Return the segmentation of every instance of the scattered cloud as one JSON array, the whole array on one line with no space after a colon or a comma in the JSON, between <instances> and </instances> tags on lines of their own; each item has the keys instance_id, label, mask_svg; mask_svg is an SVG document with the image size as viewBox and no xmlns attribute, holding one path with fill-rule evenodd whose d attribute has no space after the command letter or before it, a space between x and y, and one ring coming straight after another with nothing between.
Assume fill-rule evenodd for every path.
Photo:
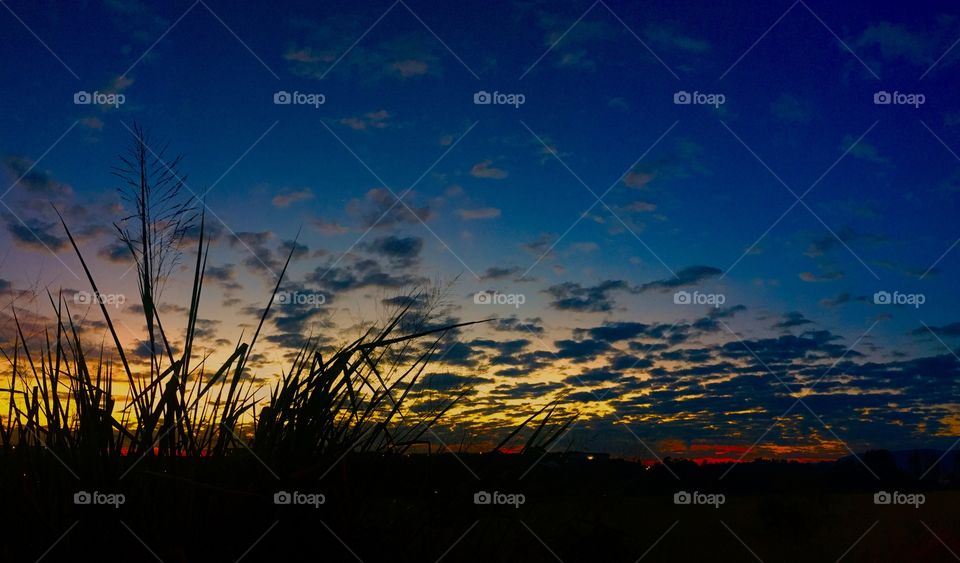
<instances>
[{"instance_id":1,"label":"scattered cloud","mask_svg":"<svg viewBox=\"0 0 960 563\"><path fill-rule=\"evenodd\" d=\"M492 160L485 160L474 165L471 170L470 174L475 177L479 178L496 179L498 180L506 178L509 174L506 170L500 169L492 166Z\"/></svg>"},{"instance_id":2,"label":"scattered cloud","mask_svg":"<svg viewBox=\"0 0 960 563\"><path fill-rule=\"evenodd\" d=\"M711 278L716 277L722 274L722 270L714 267L704 266L693 266L678 271L674 277L643 284L640 288L640 291L647 291L651 290L662 291L669 291L681 287L696 284Z\"/></svg>"},{"instance_id":3,"label":"scattered cloud","mask_svg":"<svg viewBox=\"0 0 960 563\"><path fill-rule=\"evenodd\" d=\"M388 127L391 115L387 110L380 110L366 113L361 116L353 116L340 119L341 124L358 131L362 131L372 129L383 129Z\"/></svg>"},{"instance_id":4,"label":"scattered cloud","mask_svg":"<svg viewBox=\"0 0 960 563\"><path fill-rule=\"evenodd\" d=\"M781 93L777 99L771 103L770 109L773 116L778 120L784 123L789 124L807 123L813 118L813 111L808 103L791 94L785 93Z\"/></svg>"},{"instance_id":5,"label":"scattered cloud","mask_svg":"<svg viewBox=\"0 0 960 563\"><path fill-rule=\"evenodd\" d=\"M464 220L477 220L497 218L501 216L501 210L493 207L480 207L482 208L464 209L459 209L455 212Z\"/></svg>"},{"instance_id":6,"label":"scattered cloud","mask_svg":"<svg viewBox=\"0 0 960 563\"><path fill-rule=\"evenodd\" d=\"M392 235L378 238L369 243L364 243L360 247L370 253L386 258L392 267L401 268L410 267L416 263L424 244L423 239L416 237L398 237Z\"/></svg>"},{"instance_id":7,"label":"scattered cloud","mask_svg":"<svg viewBox=\"0 0 960 563\"><path fill-rule=\"evenodd\" d=\"M304 201L314 198L313 191L306 187L305 189L293 191L286 191L273 197L272 202L273 206L279 208L287 208L292 204L300 201Z\"/></svg>"},{"instance_id":8,"label":"scattered cloud","mask_svg":"<svg viewBox=\"0 0 960 563\"><path fill-rule=\"evenodd\" d=\"M55 179L50 171L39 168L35 162L27 157L15 155L7 155L0 163L10 179L11 184L20 180L13 189L22 188L32 197L47 198L58 198L73 195L72 187Z\"/></svg>"}]
</instances>

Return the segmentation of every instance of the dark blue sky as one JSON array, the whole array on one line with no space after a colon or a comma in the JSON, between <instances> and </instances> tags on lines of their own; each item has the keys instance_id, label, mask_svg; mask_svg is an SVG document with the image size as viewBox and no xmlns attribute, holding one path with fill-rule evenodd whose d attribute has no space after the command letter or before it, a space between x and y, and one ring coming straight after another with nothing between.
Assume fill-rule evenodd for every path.
<instances>
[{"instance_id":1,"label":"dark blue sky","mask_svg":"<svg viewBox=\"0 0 960 563\"><path fill-rule=\"evenodd\" d=\"M253 321L287 242L302 228L288 291L325 296L324 307L283 307L270 326L273 348L263 359L264 378L305 333L324 332L335 341L414 286L451 283L441 311L444 319L502 318L494 325L456 335L428 385L478 385L460 421L484 432L565 391L568 408L586 413L573 436L587 447L627 452L639 449L634 433L663 455L700 455L718 445L737 458L800 396L805 398L750 454L814 457L873 447L950 446L960 432L956 347L960 333L955 278L958 272L957 194L960 187L960 106L957 102L960 14L949 2L860 6L821 2L680 5L674 2L520 2L375 4L288 2L246 6L220 2L110 2L8 2L0 14L4 85L0 92L0 156L3 160L0 335L9 336L9 308L45 315L41 288L85 289L47 200L62 206L114 292L133 291L108 225L122 216L111 170L137 122L183 156L189 191L203 197L216 235L207 335L211 349ZM74 104L79 91L123 95L120 107ZM522 106L474 103L479 91L523 95ZM280 92L324 95L322 106L273 103ZM497 292L512 305L475 303L477 291ZM172 281L167 295L172 317L185 286ZM677 291L722 304L677 304ZM875 303L878 291L922 305ZM721 105L683 104L683 92ZM138 334L135 311L129 311L129 338Z\"/></svg>"}]
</instances>

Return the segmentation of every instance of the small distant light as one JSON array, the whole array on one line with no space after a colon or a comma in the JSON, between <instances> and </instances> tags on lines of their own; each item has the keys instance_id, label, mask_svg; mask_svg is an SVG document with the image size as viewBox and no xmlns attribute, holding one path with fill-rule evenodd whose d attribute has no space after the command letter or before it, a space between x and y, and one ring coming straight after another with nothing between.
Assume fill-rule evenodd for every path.
<instances>
[{"instance_id":1,"label":"small distant light","mask_svg":"<svg viewBox=\"0 0 960 563\"><path fill-rule=\"evenodd\" d=\"M594 460L594 456L592 455L587 455L587 460Z\"/></svg>"}]
</instances>

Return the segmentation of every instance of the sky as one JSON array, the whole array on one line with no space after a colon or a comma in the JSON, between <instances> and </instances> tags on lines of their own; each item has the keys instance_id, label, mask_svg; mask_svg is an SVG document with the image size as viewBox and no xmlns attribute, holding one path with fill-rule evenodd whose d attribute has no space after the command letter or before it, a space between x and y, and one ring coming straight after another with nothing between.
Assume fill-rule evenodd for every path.
<instances>
[{"instance_id":1,"label":"sky","mask_svg":"<svg viewBox=\"0 0 960 563\"><path fill-rule=\"evenodd\" d=\"M330 347L347 340L418 291L437 296L435 323L494 320L450 334L422 385L427 391L471 390L447 423L483 443L559 396L565 413L580 412L565 445L648 459L680 456L709 459L834 458L874 448L950 448L960 436L960 309L956 295L960 234L955 220L960 179L960 106L957 102L960 14L950 2L878 3L870 8L809 0L734 7L723 3L627 2L340 3L286 2L250 6L212 0L155 3L113 0L66 3L5 0L0 15L4 84L0 91L0 342L11 344L14 312L38 332L51 312L46 290L71 295L86 338L103 337L100 313L75 297L89 288L50 203L62 211L104 292L113 296L127 346L142 349L143 321L135 303L136 281L112 224L126 215L114 168L138 123L168 158L181 154L186 193L201 201L213 242L200 321L204 350L221 354L255 325L290 249L294 257L272 315L255 365L265 386L309 335ZM172 320L184 317L194 248L189 246L164 291L160 310Z\"/></svg>"}]
</instances>

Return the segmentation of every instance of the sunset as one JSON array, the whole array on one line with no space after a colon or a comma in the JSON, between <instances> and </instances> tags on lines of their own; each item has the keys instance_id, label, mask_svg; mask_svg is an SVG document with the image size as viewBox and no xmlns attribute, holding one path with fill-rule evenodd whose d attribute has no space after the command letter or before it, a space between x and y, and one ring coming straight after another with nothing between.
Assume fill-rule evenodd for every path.
<instances>
[{"instance_id":1,"label":"sunset","mask_svg":"<svg viewBox=\"0 0 960 563\"><path fill-rule=\"evenodd\" d=\"M960 11L953 3L770 3L576 2L358 3L95 0L76 2L0 0L0 44L5 68L0 131L0 521L14 540L0 545L3 561L355 561L960 561L960 336L958 194L960 190Z\"/></svg>"}]
</instances>

